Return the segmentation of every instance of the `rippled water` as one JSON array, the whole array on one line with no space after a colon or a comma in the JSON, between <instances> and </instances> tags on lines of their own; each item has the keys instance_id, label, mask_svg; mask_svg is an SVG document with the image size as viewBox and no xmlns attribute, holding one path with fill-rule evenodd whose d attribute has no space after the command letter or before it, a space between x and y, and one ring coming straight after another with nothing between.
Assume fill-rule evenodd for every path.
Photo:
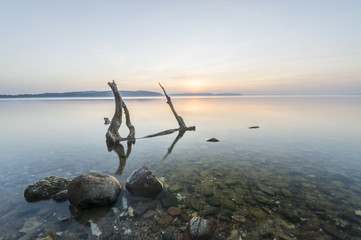
<instances>
[{"instance_id":1,"label":"rippled water","mask_svg":"<svg viewBox=\"0 0 361 240\"><path fill-rule=\"evenodd\" d=\"M226 239L233 233L237 238L250 239L274 238L279 239L360 239L361 189L361 96L267 96L247 97L243 96L226 98L173 98L173 104L188 126L196 126L196 131L188 131L179 140L176 133L156 138L138 139L131 149L129 157L120 159L114 151L108 152L105 140L105 133L107 129L103 122L104 117L112 117L114 109L113 99L60 99L0 100L0 165L0 239L26 239L48 229L61 235L65 239L95 239L88 222L90 218L95 221L102 232L99 239L162 239L162 234L173 233L173 239L182 239L182 234L187 223L176 217L169 225L160 227L161 231L155 231L160 219L167 215L167 206L161 201L168 196L178 197L177 204L185 215L191 217L197 215L216 219L219 224L213 239ZM57 203L52 200L29 203L23 197L24 188L31 183L49 175L71 178L86 172L97 171L111 174L117 177L122 185L133 170L145 165L165 182L165 191L157 199L151 200L157 206L146 216L135 217L127 216L120 218L117 210L122 211L124 198L133 209L149 200L135 198L123 190L117 203L111 208L94 209L73 219L68 202ZM177 123L163 97L148 99L125 99L138 137L177 127ZM221 201L217 214L207 212L213 207L206 192L210 192ZM206 141L210 136L221 140L217 144ZM35 224L32 230L23 231L30 222ZM127 136L127 130L124 125L120 135ZM127 152L127 143L122 144ZM250 129L253 125L260 128Z\"/></svg>"}]
</instances>

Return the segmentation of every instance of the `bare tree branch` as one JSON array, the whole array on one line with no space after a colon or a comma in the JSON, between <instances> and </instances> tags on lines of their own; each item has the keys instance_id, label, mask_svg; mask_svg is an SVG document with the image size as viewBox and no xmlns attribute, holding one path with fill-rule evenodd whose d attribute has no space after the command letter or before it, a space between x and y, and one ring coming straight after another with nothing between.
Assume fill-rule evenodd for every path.
<instances>
[{"instance_id":1,"label":"bare tree branch","mask_svg":"<svg viewBox=\"0 0 361 240\"><path fill-rule=\"evenodd\" d=\"M169 105L179 125L180 129L187 129L187 128L181 116L178 115L175 110L170 97L167 94L165 90L161 84L159 82L159 84L163 91L166 97L167 101L167 102Z\"/></svg>"}]
</instances>

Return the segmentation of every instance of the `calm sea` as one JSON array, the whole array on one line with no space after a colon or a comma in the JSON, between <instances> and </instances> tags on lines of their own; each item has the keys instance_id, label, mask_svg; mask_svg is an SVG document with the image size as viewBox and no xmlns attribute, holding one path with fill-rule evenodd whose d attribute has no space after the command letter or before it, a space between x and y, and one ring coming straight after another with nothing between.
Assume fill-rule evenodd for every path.
<instances>
[{"instance_id":1,"label":"calm sea","mask_svg":"<svg viewBox=\"0 0 361 240\"><path fill-rule=\"evenodd\" d=\"M104 117L111 118L114 112L114 99L0 99L0 239L26 239L49 229L67 239L96 239L89 225L71 218L68 202L58 203L52 200L29 203L24 199L23 192L27 185L51 175L73 178L83 173L97 171L113 175L118 178L123 187L130 173L141 166L146 166L165 182L165 191L179 199L177 204L188 217L199 215L209 208L209 195L204 195L202 189L209 188L221 202L218 214L203 214L205 218L214 218L219 222L214 239L226 239L232 232L245 239L254 236L264 238L262 231L266 229L271 237L279 239L306 239L310 236L322 239L341 238L360 239L361 191L361 96L242 96L238 97L186 98L173 98L173 104L188 126L196 126L196 131L188 131L179 140L176 133L160 137L136 140L127 159L120 159L114 151L109 152L105 142L105 134L108 126L104 125ZM120 211L124 208L124 198L133 209L146 200L134 199L124 190L117 203L95 219L102 234L99 239L117 239L115 235L143 239L161 238L161 232L172 232L173 238L177 240L187 223L176 219L158 232L151 227L168 212L159 199L155 199L157 206L152 217L127 217L119 220L116 208ZM129 99L125 99L138 138L179 126L164 98ZM116 233L106 233L105 224L111 225ZM133 234L147 228L144 237ZM128 134L124 124L120 132L123 137ZM204 141L213 137L219 139L217 143ZM196 197L197 206L189 202L192 197ZM126 153L128 144L122 143ZM228 215L222 213L226 208Z\"/></svg>"}]
</instances>

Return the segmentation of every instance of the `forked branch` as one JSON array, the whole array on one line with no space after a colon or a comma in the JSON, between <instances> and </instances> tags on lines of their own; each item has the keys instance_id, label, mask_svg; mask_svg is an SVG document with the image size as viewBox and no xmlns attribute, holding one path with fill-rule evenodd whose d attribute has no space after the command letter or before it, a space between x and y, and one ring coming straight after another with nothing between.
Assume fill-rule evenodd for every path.
<instances>
[{"instance_id":1,"label":"forked branch","mask_svg":"<svg viewBox=\"0 0 361 240\"><path fill-rule=\"evenodd\" d=\"M130 120L130 115L127 107L120 95L116 84L113 79L113 82L108 82L108 84L112 90L115 98L115 112L110 124L110 125L106 134L106 139L108 144L112 145L121 141L123 141L127 140L132 142L133 144L135 141L135 129ZM129 134L128 134L127 138L122 138L118 132L122 122L122 111L124 110L126 120L126 124L129 130Z\"/></svg>"}]
</instances>

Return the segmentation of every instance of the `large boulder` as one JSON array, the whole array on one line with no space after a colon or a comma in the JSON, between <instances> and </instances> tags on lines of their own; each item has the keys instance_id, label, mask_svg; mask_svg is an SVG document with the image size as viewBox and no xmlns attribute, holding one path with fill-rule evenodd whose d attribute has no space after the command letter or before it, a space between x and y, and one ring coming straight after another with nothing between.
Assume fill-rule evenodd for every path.
<instances>
[{"instance_id":1,"label":"large boulder","mask_svg":"<svg viewBox=\"0 0 361 240\"><path fill-rule=\"evenodd\" d=\"M77 208L87 208L97 206L102 206L107 205L113 203L117 200L121 190L121 186L118 180L114 177L110 175L96 172L82 174L72 180L68 189L68 199L71 204Z\"/></svg>"},{"instance_id":2,"label":"large boulder","mask_svg":"<svg viewBox=\"0 0 361 240\"><path fill-rule=\"evenodd\" d=\"M28 185L24 191L24 196L27 201L32 202L40 200L44 200L49 199L54 195L62 191L67 189L70 184L71 180L70 179L54 176L49 176L29 185Z\"/></svg>"},{"instance_id":3,"label":"large boulder","mask_svg":"<svg viewBox=\"0 0 361 240\"><path fill-rule=\"evenodd\" d=\"M163 184L148 168L143 166L132 172L132 173L128 178L126 182L126 188L127 188L129 192L133 193L134 195L146 197L154 197L158 195L163 189Z\"/></svg>"},{"instance_id":4,"label":"large boulder","mask_svg":"<svg viewBox=\"0 0 361 240\"><path fill-rule=\"evenodd\" d=\"M217 227L217 222L213 219L207 220L200 217L193 217L190 221L184 233L184 239L192 239L203 240L208 239L212 236L215 231Z\"/></svg>"}]
</instances>

